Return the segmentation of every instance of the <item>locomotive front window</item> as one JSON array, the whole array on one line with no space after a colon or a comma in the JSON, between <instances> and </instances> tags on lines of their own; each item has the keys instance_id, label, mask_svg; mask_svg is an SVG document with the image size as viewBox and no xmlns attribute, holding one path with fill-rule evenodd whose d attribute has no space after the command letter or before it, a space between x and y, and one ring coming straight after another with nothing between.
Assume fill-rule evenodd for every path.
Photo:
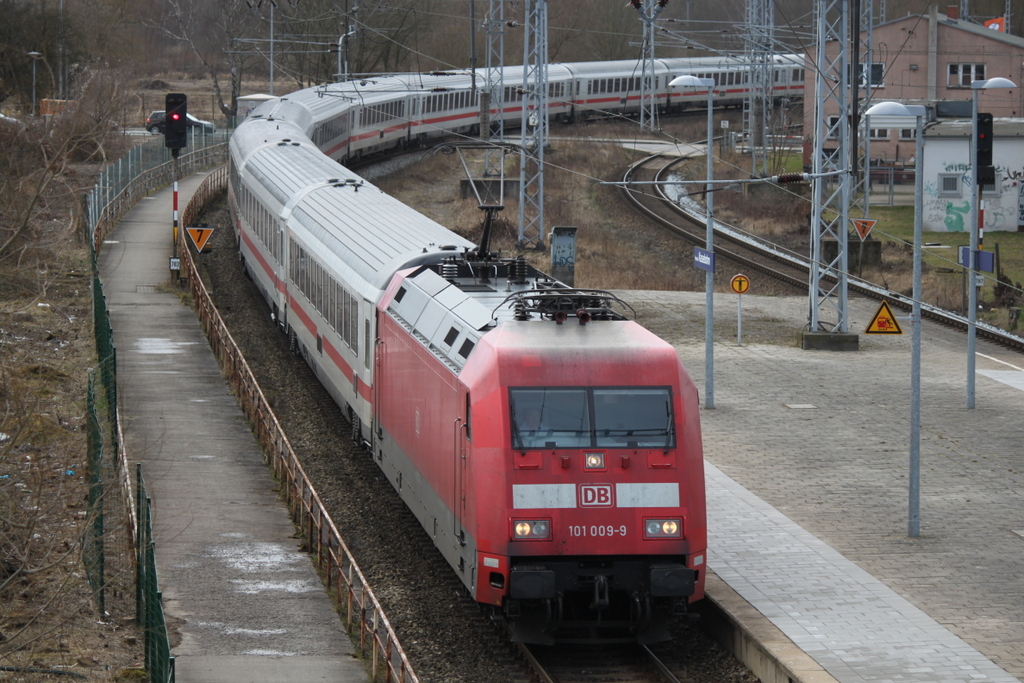
<instances>
[{"instance_id":1,"label":"locomotive front window","mask_svg":"<svg viewBox=\"0 0 1024 683\"><path fill-rule=\"evenodd\" d=\"M672 445L673 430L671 397L667 388L632 388L593 389L594 427L596 442L594 446L608 448L641 447L668 447Z\"/></svg>"},{"instance_id":2,"label":"locomotive front window","mask_svg":"<svg viewBox=\"0 0 1024 683\"><path fill-rule=\"evenodd\" d=\"M589 446L591 433L587 391L582 389L524 388L510 390L513 447L520 449L527 448L576 448Z\"/></svg>"},{"instance_id":3,"label":"locomotive front window","mask_svg":"<svg viewBox=\"0 0 1024 683\"><path fill-rule=\"evenodd\" d=\"M537 387L509 389L512 447L519 450L531 448L672 448L675 444L671 393L668 387L545 388Z\"/></svg>"}]
</instances>

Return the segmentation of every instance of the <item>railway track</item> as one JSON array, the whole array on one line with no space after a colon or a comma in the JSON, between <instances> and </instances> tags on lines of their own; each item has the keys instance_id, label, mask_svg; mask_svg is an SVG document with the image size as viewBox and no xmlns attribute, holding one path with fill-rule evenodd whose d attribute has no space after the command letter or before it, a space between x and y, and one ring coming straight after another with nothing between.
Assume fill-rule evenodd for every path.
<instances>
[{"instance_id":1,"label":"railway track","mask_svg":"<svg viewBox=\"0 0 1024 683\"><path fill-rule=\"evenodd\" d=\"M687 208L666 194L663 185L650 185L651 181L662 182L668 179L683 158L666 161L664 155L656 154L643 159L627 169L622 180L621 190L625 198L638 211L676 235L702 247L706 237L706 222L703 207ZM751 235L734 226L715 221L715 251L717 257L735 263L746 270L761 273L801 294L808 295L810 259L807 254L784 249L763 239ZM905 311L911 311L913 298L851 275L849 279L848 290L850 294L886 302ZM1024 338L983 322L976 322L976 336L1019 352L1024 352ZM968 330L969 322L966 317L922 302L922 317L955 329Z\"/></svg>"},{"instance_id":2,"label":"railway track","mask_svg":"<svg viewBox=\"0 0 1024 683\"><path fill-rule=\"evenodd\" d=\"M520 650L542 683L679 683L687 679L685 675L681 678L647 646L633 644L609 647L583 646L539 647L519 644Z\"/></svg>"}]
</instances>

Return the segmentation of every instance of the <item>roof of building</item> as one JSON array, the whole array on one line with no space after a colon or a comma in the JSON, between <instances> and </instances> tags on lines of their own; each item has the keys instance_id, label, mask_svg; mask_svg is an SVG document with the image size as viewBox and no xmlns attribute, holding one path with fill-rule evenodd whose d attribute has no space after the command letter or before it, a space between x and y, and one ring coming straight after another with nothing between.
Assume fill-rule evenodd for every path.
<instances>
[{"instance_id":1,"label":"roof of building","mask_svg":"<svg viewBox=\"0 0 1024 683\"><path fill-rule=\"evenodd\" d=\"M992 41L1004 43L1024 50L1024 38L1012 34L990 29L982 25L961 19L952 19L939 12L937 16L938 24L961 30ZM916 15L912 14L878 24L872 30L876 31L882 27L903 23L909 20L927 23L928 15Z\"/></svg>"},{"instance_id":2,"label":"roof of building","mask_svg":"<svg viewBox=\"0 0 1024 683\"><path fill-rule=\"evenodd\" d=\"M925 138L956 138L969 137L972 133L972 122L968 119L957 119L955 120L943 120L930 123L925 127ZM1009 138L1024 137L1024 118L1006 118L1000 117L993 120L993 136L1001 138Z\"/></svg>"}]
</instances>

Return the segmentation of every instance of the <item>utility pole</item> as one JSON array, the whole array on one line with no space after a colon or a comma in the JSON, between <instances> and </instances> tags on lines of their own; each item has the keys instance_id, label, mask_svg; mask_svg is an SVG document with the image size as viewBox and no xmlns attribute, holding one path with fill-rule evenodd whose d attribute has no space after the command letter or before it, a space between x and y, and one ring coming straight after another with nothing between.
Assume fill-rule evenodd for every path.
<instances>
[{"instance_id":1,"label":"utility pole","mask_svg":"<svg viewBox=\"0 0 1024 683\"><path fill-rule=\"evenodd\" d=\"M524 25L524 68L522 107L519 227L517 244L521 247L544 248L543 188L544 154L548 141L548 37L547 0L525 0L526 18Z\"/></svg>"},{"instance_id":2,"label":"utility pole","mask_svg":"<svg viewBox=\"0 0 1024 683\"><path fill-rule=\"evenodd\" d=\"M774 0L747 0L746 11L746 54L750 70L750 82L747 96L744 100L743 121L751 157L751 173L757 176L768 176L767 154L768 146L768 120L772 107L774 60Z\"/></svg>"},{"instance_id":3,"label":"utility pole","mask_svg":"<svg viewBox=\"0 0 1024 683\"><path fill-rule=\"evenodd\" d=\"M667 4L668 0L630 0L636 10L643 24L642 57L639 118L640 130L648 130L652 132L657 129L657 105L656 96L657 88L654 64L655 30L655 22Z\"/></svg>"},{"instance_id":4,"label":"utility pole","mask_svg":"<svg viewBox=\"0 0 1024 683\"><path fill-rule=\"evenodd\" d=\"M849 63L847 57L850 37L848 0L816 0L817 47L815 63L813 172L812 187L811 263L808 325L803 337L802 348L838 348L830 344L839 339L833 335L849 333L848 300L848 239L850 171ZM834 239L836 246L836 253L826 255L823 247ZM836 183L829 183L823 173L840 171ZM828 46L835 46L836 55L828 55ZM825 153L825 141L836 148ZM848 341L855 348L854 336Z\"/></svg>"},{"instance_id":5,"label":"utility pole","mask_svg":"<svg viewBox=\"0 0 1024 683\"><path fill-rule=\"evenodd\" d=\"M502 146L504 142L503 112L504 108L504 86L503 82L504 62L504 37L505 33L504 0L491 0L485 25L487 38L486 77L486 88L481 97L481 116L480 133L483 140L494 140L497 144L496 148L485 150L483 177L502 177L502 167L504 156Z\"/></svg>"}]
</instances>

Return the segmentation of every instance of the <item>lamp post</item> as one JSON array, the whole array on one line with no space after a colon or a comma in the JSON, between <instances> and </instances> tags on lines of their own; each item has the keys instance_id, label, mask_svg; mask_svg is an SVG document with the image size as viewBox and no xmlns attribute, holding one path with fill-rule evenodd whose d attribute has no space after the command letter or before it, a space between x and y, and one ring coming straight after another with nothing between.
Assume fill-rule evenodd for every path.
<instances>
[{"instance_id":1,"label":"lamp post","mask_svg":"<svg viewBox=\"0 0 1024 683\"><path fill-rule=\"evenodd\" d=\"M975 359L976 337L977 299L978 294L976 284L979 242L979 213L982 191L979 181L979 171L977 161L978 107L978 94L980 89L1015 88L1016 84L1006 78L997 77L985 80L976 80L972 82L972 133L970 143L970 157L969 162L972 169L972 178L973 188L971 208L968 303L968 345L966 407L972 410L975 406Z\"/></svg>"},{"instance_id":2,"label":"lamp post","mask_svg":"<svg viewBox=\"0 0 1024 683\"><path fill-rule=\"evenodd\" d=\"M907 106L897 102L879 102L865 111L865 118L883 116L915 116L916 122L915 184L914 242L913 247L913 279L911 325L912 330L910 435L909 454L908 508L908 537L920 537L920 418L921 330L922 274L923 192L923 130L926 111L924 106Z\"/></svg>"},{"instance_id":3,"label":"lamp post","mask_svg":"<svg viewBox=\"0 0 1024 683\"><path fill-rule=\"evenodd\" d=\"M714 195L713 186L713 95L715 84L714 78L707 79L689 75L682 75L669 82L669 88L702 88L707 90L707 164L706 209L707 213L706 228L706 250L713 254L714 223L713 204ZM713 356L714 320L713 312L714 262L712 259L712 268L706 271L705 286L706 292L705 341L705 409L714 409L714 383L713 378L714 360Z\"/></svg>"},{"instance_id":4,"label":"lamp post","mask_svg":"<svg viewBox=\"0 0 1024 683\"><path fill-rule=\"evenodd\" d=\"M31 114L34 118L36 114L36 62L43 56L40 52L33 51L26 54L32 61L32 103Z\"/></svg>"}]
</instances>

